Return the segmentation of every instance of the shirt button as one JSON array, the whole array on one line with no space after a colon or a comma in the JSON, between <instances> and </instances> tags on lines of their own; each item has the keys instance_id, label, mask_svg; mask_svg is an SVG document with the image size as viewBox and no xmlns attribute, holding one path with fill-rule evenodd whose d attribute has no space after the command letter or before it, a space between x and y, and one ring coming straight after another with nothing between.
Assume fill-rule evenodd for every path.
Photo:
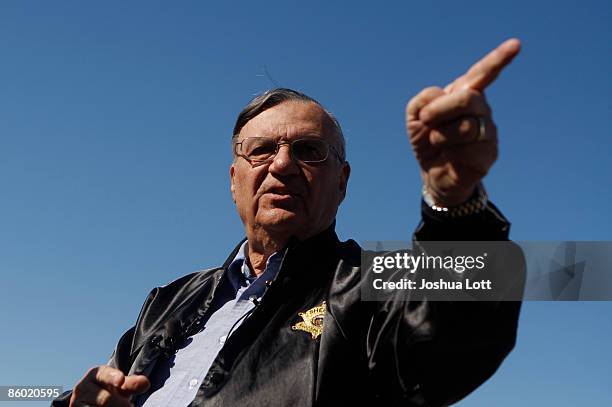
<instances>
[{"instance_id":1,"label":"shirt button","mask_svg":"<svg viewBox=\"0 0 612 407\"><path fill-rule=\"evenodd\" d=\"M227 338L227 335L223 335L225 336L221 336L219 339L219 343L222 345L224 344Z\"/></svg>"},{"instance_id":2,"label":"shirt button","mask_svg":"<svg viewBox=\"0 0 612 407\"><path fill-rule=\"evenodd\" d=\"M198 380L194 378L189 381L189 388L190 390L194 388L198 384Z\"/></svg>"}]
</instances>

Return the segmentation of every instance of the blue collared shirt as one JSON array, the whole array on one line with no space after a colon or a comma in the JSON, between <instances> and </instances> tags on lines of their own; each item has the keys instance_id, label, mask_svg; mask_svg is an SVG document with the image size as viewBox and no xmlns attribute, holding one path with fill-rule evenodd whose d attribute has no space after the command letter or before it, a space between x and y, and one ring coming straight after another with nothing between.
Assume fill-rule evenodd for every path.
<instances>
[{"instance_id":1,"label":"blue collared shirt","mask_svg":"<svg viewBox=\"0 0 612 407\"><path fill-rule=\"evenodd\" d=\"M150 378L151 384L151 390L137 399L136 407L154 407L163 406L180 407L187 406L194 400L198 390L207 373L226 340L241 324L255 306L253 299L261 299L264 295L267 288L266 281L272 281L278 272L282 256L277 252L268 259L264 272L258 277L253 277L246 261L247 240L245 241L227 270L227 277L234 290L225 291L224 297L218 298L224 305L211 315L202 331L188 338L173 357L160 363L154 370Z\"/></svg>"}]
</instances>

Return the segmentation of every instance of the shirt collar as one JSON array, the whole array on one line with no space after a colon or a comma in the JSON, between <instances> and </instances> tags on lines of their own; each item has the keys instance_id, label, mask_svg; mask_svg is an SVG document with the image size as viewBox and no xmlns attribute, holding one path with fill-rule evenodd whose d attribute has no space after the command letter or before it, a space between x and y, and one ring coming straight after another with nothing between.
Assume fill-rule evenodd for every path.
<instances>
[{"instance_id":1,"label":"shirt collar","mask_svg":"<svg viewBox=\"0 0 612 407\"><path fill-rule=\"evenodd\" d=\"M263 274L258 277L253 275L247 261L248 240L245 240L240 247L228 268L228 278L236 290L244 286L248 286L260 277L266 276L266 279L270 279L274 278L279 269L282 258L282 250L276 252L269 257L266 262L266 267Z\"/></svg>"},{"instance_id":2,"label":"shirt collar","mask_svg":"<svg viewBox=\"0 0 612 407\"><path fill-rule=\"evenodd\" d=\"M248 241L245 240L240 247L234 258L231 262L227 270L228 279L232 284L236 290L243 286L249 285L249 284L253 279L251 276L250 270L245 260L246 256L247 245Z\"/></svg>"}]
</instances>

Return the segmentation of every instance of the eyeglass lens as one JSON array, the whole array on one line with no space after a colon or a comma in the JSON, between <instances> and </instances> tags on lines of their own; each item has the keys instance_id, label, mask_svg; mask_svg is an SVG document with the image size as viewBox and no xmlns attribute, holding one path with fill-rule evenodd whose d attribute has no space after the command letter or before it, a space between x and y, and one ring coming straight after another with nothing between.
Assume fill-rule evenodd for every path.
<instances>
[{"instance_id":1,"label":"eyeglass lens","mask_svg":"<svg viewBox=\"0 0 612 407\"><path fill-rule=\"evenodd\" d=\"M298 160L305 162L318 162L323 161L327 158L328 150L328 146L323 140L309 139L300 139L292 141L290 145L292 156ZM277 142L273 139L257 137L243 139L241 152L252 161L263 161L268 159L276 153L277 149Z\"/></svg>"}]
</instances>

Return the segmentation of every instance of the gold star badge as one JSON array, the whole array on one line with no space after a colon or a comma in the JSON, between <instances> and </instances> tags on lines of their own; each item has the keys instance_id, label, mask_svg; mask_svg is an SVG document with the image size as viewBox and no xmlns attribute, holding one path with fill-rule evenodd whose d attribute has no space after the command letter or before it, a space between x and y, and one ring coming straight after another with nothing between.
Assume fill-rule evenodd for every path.
<instances>
[{"instance_id":1,"label":"gold star badge","mask_svg":"<svg viewBox=\"0 0 612 407\"><path fill-rule=\"evenodd\" d=\"M321 335L323 328L323 321L326 310L326 303L324 302L320 305L312 308L304 312L297 313L303 320L303 322L299 322L291 327L292 330L300 330L311 334L312 339L316 339Z\"/></svg>"}]
</instances>

